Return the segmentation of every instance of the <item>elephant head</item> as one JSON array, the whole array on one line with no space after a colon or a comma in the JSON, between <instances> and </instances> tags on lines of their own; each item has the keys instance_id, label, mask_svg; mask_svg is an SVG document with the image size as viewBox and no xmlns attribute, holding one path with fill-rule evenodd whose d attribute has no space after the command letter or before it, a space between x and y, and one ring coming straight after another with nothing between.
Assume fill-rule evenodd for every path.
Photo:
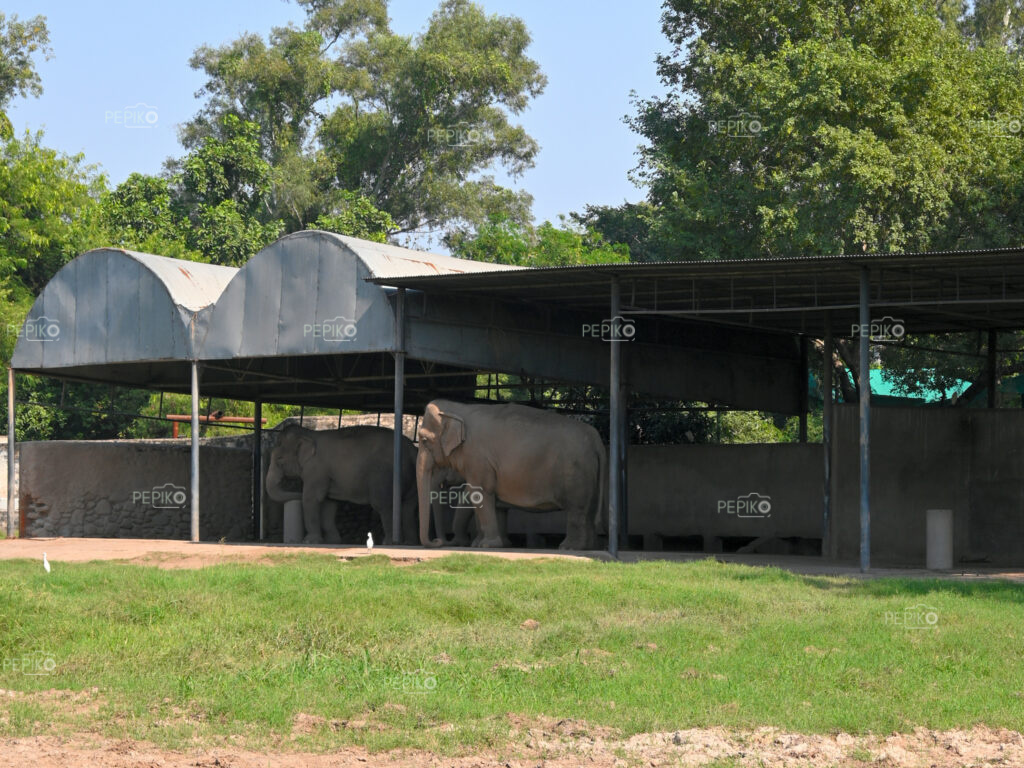
<instances>
[{"instance_id":1,"label":"elephant head","mask_svg":"<svg viewBox=\"0 0 1024 768\"><path fill-rule=\"evenodd\" d=\"M465 439L465 423L461 417L441 411L437 404L432 402L426 408L419 432L419 444L416 469L417 487L419 495L419 518L420 540L422 546L439 547L443 542L439 539L430 540L429 535L429 525L433 496L447 475L446 469L459 470L457 455L453 455Z\"/></svg>"},{"instance_id":2,"label":"elephant head","mask_svg":"<svg viewBox=\"0 0 1024 768\"><path fill-rule=\"evenodd\" d=\"M307 430L295 425L290 425L281 432L278 443L271 453L266 479L266 492L275 501L284 502L302 498L301 492L287 488L287 480L301 480L303 476L303 467L316 455L316 442L307 434Z\"/></svg>"}]
</instances>

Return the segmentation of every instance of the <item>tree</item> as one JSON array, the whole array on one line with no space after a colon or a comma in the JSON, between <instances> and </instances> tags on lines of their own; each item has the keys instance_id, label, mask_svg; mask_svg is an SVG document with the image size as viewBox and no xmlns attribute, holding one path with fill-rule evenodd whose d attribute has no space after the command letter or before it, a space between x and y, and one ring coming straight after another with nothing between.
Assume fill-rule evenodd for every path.
<instances>
[{"instance_id":1,"label":"tree","mask_svg":"<svg viewBox=\"0 0 1024 768\"><path fill-rule=\"evenodd\" d=\"M171 257L197 261L205 259L202 254L189 248L187 235L189 228L184 226L180 212L175 208L173 192L168 178L133 173L115 189L104 194L101 201L101 217L108 245Z\"/></svg>"},{"instance_id":2,"label":"tree","mask_svg":"<svg viewBox=\"0 0 1024 768\"><path fill-rule=\"evenodd\" d=\"M533 267L542 267L625 262L629 260L628 248L622 244L608 244L599 233L577 226L567 225L563 218L561 229L546 221L536 229L505 217L493 217L474 234L460 233L449 240L453 255L474 260Z\"/></svg>"},{"instance_id":3,"label":"tree","mask_svg":"<svg viewBox=\"0 0 1024 768\"><path fill-rule=\"evenodd\" d=\"M97 244L99 232L98 199L105 180L92 167L85 165L82 155L68 156L41 146L42 134L26 133L22 139L12 138L0 142L0 280L5 288L17 297L37 294L61 266L79 253Z\"/></svg>"},{"instance_id":4,"label":"tree","mask_svg":"<svg viewBox=\"0 0 1024 768\"><path fill-rule=\"evenodd\" d=\"M768 5L748 0L723 5L716 0L670 0L665 7L662 26L674 50L658 58L658 71L670 93L666 97L638 101L631 125L647 140L635 178L649 185L649 200L658 210L651 232L689 257L707 258L949 248L1019 242L1024 234L1024 147L1015 118L1024 114L1024 69L1020 58L1007 48L972 46L959 30L942 23L932 2L921 0L877 0L853 5L832 0L784 0Z\"/></svg>"},{"instance_id":5,"label":"tree","mask_svg":"<svg viewBox=\"0 0 1024 768\"><path fill-rule=\"evenodd\" d=\"M13 97L39 96L42 92L41 80L35 68L34 55L41 52L48 59L50 55L49 36L44 17L38 15L24 22L20 21L17 15L11 15L9 19L0 11L0 138L7 139L13 137L13 128L5 110Z\"/></svg>"},{"instance_id":6,"label":"tree","mask_svg":"<svg viewBox=\"0 0 1024 768\"><path fill-rule=\"evenodd\" d=\"M529 217L530 196L499 187L485 172L498 162L515 176L531 166L538 147L522 128L510 122L546 84L538 65L524 54L531 39L521 19L487 14L468 0L445 0L429 21L426 32L413 39L390 31L385 0L299 0L308 13L304 26L275 28L266 42L250 34L220 48L205 46L197 50L191 65L206 72L206 105L181 134L186 146L193 150L222 131L224 116L232 115L256 124L260 156L276 169L268 209L259 213L263 222L282 218L289 230L307 227L337 203L336 193L357 192L395 220L393 233L477 226L497 211L524 223Z\"/></svg>"}]
</instances>

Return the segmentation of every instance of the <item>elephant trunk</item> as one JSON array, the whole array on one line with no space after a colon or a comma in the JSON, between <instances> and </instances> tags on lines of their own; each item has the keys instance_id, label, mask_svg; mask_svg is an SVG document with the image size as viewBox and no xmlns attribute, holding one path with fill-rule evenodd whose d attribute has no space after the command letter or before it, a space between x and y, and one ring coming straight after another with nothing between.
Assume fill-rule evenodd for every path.
<instances>
[{"instance_id":1,"label":"elephant trunk","mask_svg":"<svg viewBox=\"0 0 1024 768\"><path fill-rule=\"evenodd\" d=\"M431 490L433 490L433 481L435 464L433 458L427 449L421 447L418 453L416 465L416 473L419 502L419 532L421 545L425 547L440 547L443 542L439 539L429 539L429 529L432 505L431 500Z\"/></svg>"},{"instance_id":2,"label":"elephant trunk","mask_svg":"<svg viewBox=\"0 0 1024 768\"><path fill-rule=\"evenodd\" d=\"M265 489L269 497L275 501L283 503L288 501L297 500L302 498L302 493L287 490L282 487L284 476L280 469L275 462L271 461L266 478Z\"/></svg>"}]
</instances>

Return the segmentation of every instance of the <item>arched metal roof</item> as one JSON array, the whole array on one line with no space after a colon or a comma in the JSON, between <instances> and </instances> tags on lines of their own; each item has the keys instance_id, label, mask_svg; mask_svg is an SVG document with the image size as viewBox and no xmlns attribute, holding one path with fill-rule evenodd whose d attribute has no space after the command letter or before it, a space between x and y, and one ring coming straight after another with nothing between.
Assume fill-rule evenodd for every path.
<instances>
[{"instance_id":1,"label":"arched metal roof","mask_svg":"<svg viewBox=\"0 0 1024 768\"><path fill-rule=\"evenodd\" d=\"M21 330L11 365L20 370L83 369L83 373L96 367L112 364L191 360L210 309L238 269L180 260L120 249L100 248L81 254L59 270L36 299Z\"/></svg>"},{"instance_id":2,"label":"arched metal roof","mask_svg":"<svg viewBox=\"0 0 1024 768\"><path fill-rule=\"evenodd\" d=\"M518 268L437 255L315 230L309 230L290 234L265 247L237 272L212 309L205 336L199 349L199 359L209 360L392 351L395 343L394 318L383 288L367 281L428 274L457 274Z\"/></svg>"}]
</instances>

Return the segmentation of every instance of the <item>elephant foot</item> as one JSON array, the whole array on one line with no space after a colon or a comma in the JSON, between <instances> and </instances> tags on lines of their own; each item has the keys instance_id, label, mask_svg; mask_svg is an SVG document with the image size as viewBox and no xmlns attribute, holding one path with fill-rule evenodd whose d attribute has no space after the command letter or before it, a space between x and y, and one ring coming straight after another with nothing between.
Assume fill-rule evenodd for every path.
<instances>
[{"instance_id":1,"label":"elephant foot","mask_svg":"<svg viewBox=\"0 0 1024 768\"><path fill-rule=\"evenodd\" d=\"M502 548L508 546L501 537L484 537L479 539L479 543L477 546L484 548Z\"/></svg>"},{"instance_id":2,"label":"elephant foot","mask_svg":"<svg viewBox=\"0 0 1024 768\"><path fill-rule=\"evenodd\" d=\"M322 537L318 534L313 534L311 533L304 536L303 541L304 544L319 544L323 543Z\"/></svg>"},{"instance_id":3,"label":"elephant foot","mask_svg":"<svg viewBox=\"0 0 1024 768\"><path fill-rule=\"evenodd\" d=\"M334 544L341 544L341 537L337 530L327 532L325 539L327 543Z\"/></svg>"},{"instance_id":4,"label":"elephant foot","mask_svg":"<svg viewBox=\"0 0 1024 768\"><path fill-rule=\"evenodd\" d=\"M460 547L464 547L475 546L475 542L471 542L468 537L463 536L459 537L455 537L451 542L452 546Z\"/></svg>"}]
</instances>

